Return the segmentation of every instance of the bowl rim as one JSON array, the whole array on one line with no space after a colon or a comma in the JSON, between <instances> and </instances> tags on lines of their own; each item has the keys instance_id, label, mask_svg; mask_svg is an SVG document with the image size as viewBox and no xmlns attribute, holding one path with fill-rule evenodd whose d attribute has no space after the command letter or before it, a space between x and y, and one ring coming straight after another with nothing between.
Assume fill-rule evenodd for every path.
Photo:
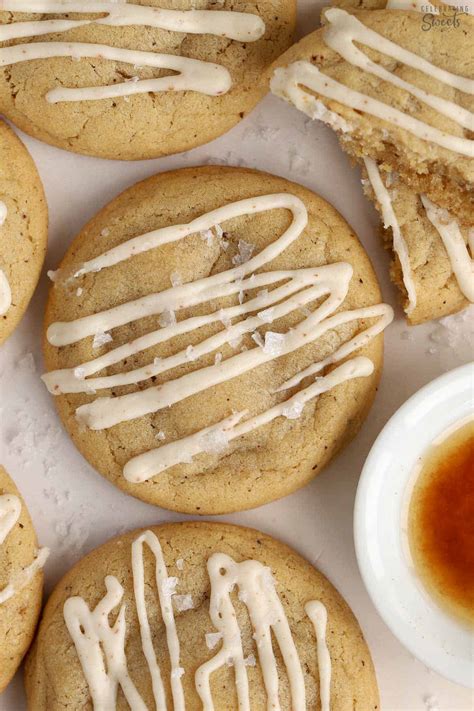
<instances>
[{"instance_id":1,"label":"bowl rim","mask_svg":"<svg viewBox=\"0 0 474 711\"><path fill-rule=\"evenodd\" d=\"M372 565L369 559L369 548L365 534L367 517L370 507L368 494L370 485L377 473L377 464L387 441L391 441L395 433L399 434L400 421L423 402L427 401L445 385L466 381L466 390L470 389L474 395L474 360L444 373L423 386L407 399L393 414L384 425L375 440L364 463L357 488L354 506L353 531L356 557L360 573L365 587L370 598L382 620L402 645L422 663L445 678L467 688L474 688L474 663L470 681L452 668L448 669L435 657L431 658L420 649L417 640L420 634L405 635L396 623L395 616L390 614L388 607L381 604L380 593L377 589L381 587L374 578ZM399 481L404 489L410 478L410 472ZM474 656L474 638L473 636L472 648ZM435 401L433 407L437 406Z\"/></svg>"}]
</instances>

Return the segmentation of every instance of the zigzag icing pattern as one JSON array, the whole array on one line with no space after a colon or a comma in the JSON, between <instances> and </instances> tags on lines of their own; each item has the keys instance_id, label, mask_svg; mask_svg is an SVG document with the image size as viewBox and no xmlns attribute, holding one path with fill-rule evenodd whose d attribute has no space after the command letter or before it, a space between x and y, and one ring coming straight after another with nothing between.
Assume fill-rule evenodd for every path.
<instances>
[{"instance_id":1,"label":"zigzag icing pattern","mask_svg":"<svg viewBox=\"0 0 474 711\"><path fill-rule=\"evenodd\" d=\"M365 345L391 322L394 315L390 306L381 304L349 311L337 311L347 297L353 267L346 263L304 269L257 272L283 252L301 235L308 221L305 205L297 196L286 193L255 197L232 203L199 217L188 224L165 227L132 239L85 263L73 275L73 279L115 265L143 252L213 228L234 217L260 213L275 209L286 209L292 213L292 222L281 236L243 264L211 276L164 290L70 322L55 322L46 330L49 344L61 347L146 317L172 313L225 296L240 295L239 304L206 314L171 323L73 368L53 371L44 375L43 379L51 393L94 392L106 388L138 383L209 354L247 334L254 334L257 345L210 366L202 367L165 383L117 397L100 397L78 408L75 417L92 430L99 430L167 408L186 398L229 380L315 341L330 329L360 319L376 319L373 323L325 358L280 385L277 392L283 392L320 373L328 366L337 364ZM367 376L373 371L373 363L365 357L356 357L337 366L333 371L299 391L296 395L253 417L244 412L236 413L208 428L134 457L125 466L124 475L131 483L143 482L174 465L190 461L194 456L213 449L209 442L219 438L227 443L281 416L291 416L288 412L296 407L300 414L306 402L349 379ZM196 345L132 371L93 377L98 372L152 346L206 325L221 323L226 327ZM285 334L266 332L265 341L258 343L258 328L296 311L321 298L323 302L299 324ZM262 291L248 301L244 301L244 292L258 289ZM235 317L243 317L241 321L231 324Z\"/></svg>"}]
</instances>

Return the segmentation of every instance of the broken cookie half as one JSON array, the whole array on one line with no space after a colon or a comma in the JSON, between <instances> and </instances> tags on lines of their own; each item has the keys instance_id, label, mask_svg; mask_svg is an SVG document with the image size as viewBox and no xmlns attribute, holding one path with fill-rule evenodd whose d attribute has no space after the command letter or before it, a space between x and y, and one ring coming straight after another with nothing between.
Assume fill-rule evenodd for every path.
<instances>
[{"instance_id":1,"label":"broken cookie half","mask_svg":"<svg viewBox=\"0 0 474 711\"><path fill-rule=\"evenodd\" d=\"M377 9L349 9L348 0L343 0L345 8L333 7L323 12L323 27L305 38L283 55L272 68L271 91L313 118L321 120L336 131L343 149L363 166L365 191L375 202L387 229L386 238L395 251L391 277L402 290L405 312L410 323L415 324L459 311L474 299L472 254L474 249L473 217L474 153L473 129L474 125L474 59L467 40L474 29L474 18L466 14L457 15L459 33L441 31L441 23L433 23L429 32L423 30L423 17L415 6L411 10ZM372 0L356 0L357 7L381 7ZM432 13L452 13L453 9L438 3Z\"/></svg>"}]
</instances>

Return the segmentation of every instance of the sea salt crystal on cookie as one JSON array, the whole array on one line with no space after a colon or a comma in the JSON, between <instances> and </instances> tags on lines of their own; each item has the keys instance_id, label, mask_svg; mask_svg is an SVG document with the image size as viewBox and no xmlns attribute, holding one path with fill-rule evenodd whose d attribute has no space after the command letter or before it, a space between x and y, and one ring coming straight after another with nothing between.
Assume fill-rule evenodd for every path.
<instances>
[{"instance_id":1,"label":"sea salt crystal on cookie","mask_svg":"<svg viewBox=\"0 0 474 711\"><path fill-rule=\"evenodd\" d=\"M242 339L242 337L243 336L239 335L234 338L229 339L229 345L233 348L235 349L238 348L241 343Z\"/></svg>"},{"instance_id":2,"label":"sea salt crystal on cookie","mask_svg":"<svg viewBox=\"0 0 474 711\"><path fill-rule=\"evenodd\" d=\"M166 436L164 432L160 430L156 435L155 433L155 438L158 440L162 441L166 439Z\"/></svg>"},{"instance_id":3,"label":"sea salt crystal on cookie","mask_svg":"<svg viewBox=\"0 0 474 711\"><path fill-rule=\"evenodd\" d=\"M293 419L297 419L300 417L304 407L304 403L300 401L296 400L283 407L282 411L282 415L288 419L292 420Z\"/></svg>"},{"instance_id":4,"label":"sea salt crystal on cookie","mask_svg":"<svg viewBox=\"0 0 474 711\"><path fill-rule=\"evenodd\" d=\"M239 240L238 245L238 249L239 253L233 257L232 261L235 266L241 265L250 260L255 248L255 246L243 240Z\"/></svg>"},{"instance_id":5,"label":"sea salt crystal on cookie","mask_svg":"<svg viewBox=\"0 0 474 711\"><path fill-rule=\"evenodd\" d=\"M185 673L185 672L184 668L180 667L178 667L171 672L171 677L174 678L181 678Z\"/></svg>"},{"instance_id":6,"label":"sea salt crystal on cookie","mask_svg":"<svg viewBox=\"0 0 474 711\"><path fill-rule=\"evenodd\" d=\"M280 355L282 352L284 347L285 335L283 334L267 331L265 334L265 343L263 349L264 353L274 357Z\"/></svg>"},{"instance_id":7,"label":"sea salt crystal on cookie","mask_svg":"<svg viewBox=\"0 0 474 711\"><path fill-rule=\"evenodd\" d=\"M178 612L182 612L187 610L194 609L194 605L192 595L188 594L183 595L174 595L173 599L175 607Z\"/></svg>"},{"instance_id":8,"label":"sea salt crystal on cookie","mask_svg":"<svg viewBox=\"0 0 474 711\"><path fill-rule=\"evenodd\" d=\"M109 333L98 331L94 336L92 345L93 349L99 348L105 344L112 341L112 337Z\"/></svg>"},{"instance_id":9,"label":"sea salt crystal on cookie","mask_svg":"<svg viewBox=\"0 0 474 711\"><path fill-rule=\"evenodd\" d=\"M177 569L181 571L182 570L184 569L184 560L181 558L176 560L176 565Z\"/></svg>"},{"instance_id":10,"label":"sea salt crystal on cookie","mask_svg":"<svg viewBox=\"0 0 474 711\"><path fill-rule=\"evenodd\" d=\"M170 597L176 594L175 592L178 581L177 577L171 576L162 581L161 586L162 593L166 596Z\"/></svg>"},{"instance_id":11,"label":"sea salt crystal on cookie","mask_svg":"<svg viewBox=\"0 0 474 711\"><path fill-rule=\"evenodd\" d=\"M215 428L202 435L201 442L204 451L219 453L223 451L227 448L229 442L228 435L222 428Z\"/></svg>"},{"instance_id":12,"label":"sea salt crystal on cookie","mask_svg":"<svg viewBox=\"0 0 474 711\"><path fill-rule=\"evenodd\" d=\"M256 659L254 655L255 654L249 654L244 660L245 665L248 666L255 667L256 665Z\"/></svg>"},{"instance_id":13,"label":"sea salt crystal on cookie","mask_svg":"<svg viewBox=\"0 0 474 711\"><path fill-rule=\"evenodd\" d=\"M272 323L274 319L274 309L275 308L271 307L269 308L257 313L258 318L264 322L265 323Z\"/></svg>"},{"instance_id":14,"label":"sea salt crystal on cookie","mask_svg":"<svg viewBox=\"0 0 474 711\"><path fill-rule=\"evenodd\" d=\"M222 634L221 632L218 632L214 633L206 633L205 638L207 647L211 650L215 648L218 643L222 638Z\"/></svg>"},{"instance_id":15,"label":"sea salt crystal on cookie","mask_svg":"<svg viewBox=\"0 0 474 711\"><path fill-rule=\"evenodd\" d=\"M264 348L265 343L261 335L258 331L256 331L252 334L252 338L257 345L262 348Z\"/></svg>"},{"instance_id":16,"label":"sea salt crystal on cookie","mask_svg":"<svg viewBox=\"0 0 474 711\"><path fill-rule=\"evenodd\" d=\"M171 309L168 308L163 311L159 318L159 325L164 328L168 326L175 325L176 323L176 319L175 312Z\"/></svg>"}]
</instances>

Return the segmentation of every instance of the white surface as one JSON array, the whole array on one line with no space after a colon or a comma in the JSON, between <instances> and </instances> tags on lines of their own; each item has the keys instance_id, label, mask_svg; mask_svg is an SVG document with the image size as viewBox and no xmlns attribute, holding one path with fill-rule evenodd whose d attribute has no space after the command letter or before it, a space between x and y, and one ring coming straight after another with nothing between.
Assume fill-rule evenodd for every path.
<instances>
[{"instance_id":1,"label":"white surface","mask_svg":"<svg viewBox=\"0 0 474 711\"><path fill-rule=\"evenodd\" d=\"M330 130L309 120L274 97L267 97L247 120L221 139L183 155L155 161L131 163L108 162L66 153L24 137L44 180L50 211L50 243L44 273L32 303L20 327L0 351L1 432L0 437L0 458L23 492L42 542L53 549L46 568L47 593L72 563L119 531L159 522L187 518L158 509L124 495L92 470L63 432L51 398L39 379L42 366L40 347L42 318L47 287L46 269L54 268L80 227L122 189L150 175L171 168L217 162L259 168L302 183L331 201L354 227L373 260L387 301L394 305L398 301L388 279L388 257L381 246L376 213L362 195L359 172L351 168ZM369 449L386 421L414 391L441 373L469 360L473 351L472 327L469 337L467 314L457 316L444 323L408 329L398 308L396 321L387 332L385 369L380 391L366 424L356 440L312 484L288 498L256 510L226 517L228 521L256 527L287 542L325 573L345 597L359 619L371 649L377 671L384 711L469 711L473 706L470 692L438 677L404 650L379 617L364 588L357 568L352 537L352 512L357 481ZM20 673L0 699L0 711L22 711L26 708ZM303 35L317 26L317 1L300 0L300 24Z\"/></svg>"},{"instance_id":2,"label":"white surface","mask_svg":"<svg viewBox=\"0 0 474 711\"><path fill-rule=\"evenodd\" d=\"M470 688L474 687L474 637L471 630L440 608L427 591L414 569L408 543L408 511L410 498L427 450L454 429L472 418L474 410L474 369L472 364L467 364L441 376L424 387L407 401L386 424L371 450L364 466L357 491L354 515L354 541L359 568L368 591L381 616L400 641L420 660L449 679Z\"/></svg>"}]
</instances>

